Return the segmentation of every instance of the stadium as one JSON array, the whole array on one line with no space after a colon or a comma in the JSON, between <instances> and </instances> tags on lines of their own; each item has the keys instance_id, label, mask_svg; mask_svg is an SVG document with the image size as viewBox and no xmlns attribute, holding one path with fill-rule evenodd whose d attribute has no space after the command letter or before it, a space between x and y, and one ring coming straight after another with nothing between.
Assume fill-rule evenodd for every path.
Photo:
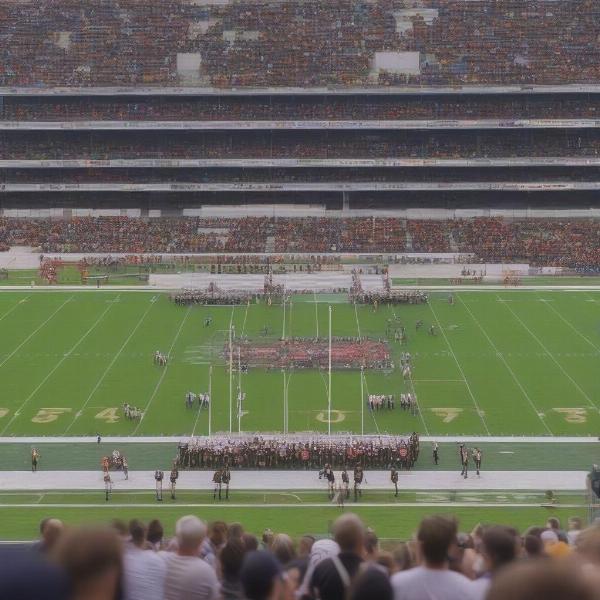
<instances>
[{"instance_id":1,"label":"stadium","mask_svg":"<svg viewBox=\"0 0 600 600\"><path fill-rule=\"evenodd\" d=\"M555 583L556 598L598 598L600 562L600 308L600 7L591 0L368 0L200 0L4 1L0 7L3 61L0 67L0 555L0 596L39 598L371 599L551 598L537 580Z\"/></svg>"}]
</instances>

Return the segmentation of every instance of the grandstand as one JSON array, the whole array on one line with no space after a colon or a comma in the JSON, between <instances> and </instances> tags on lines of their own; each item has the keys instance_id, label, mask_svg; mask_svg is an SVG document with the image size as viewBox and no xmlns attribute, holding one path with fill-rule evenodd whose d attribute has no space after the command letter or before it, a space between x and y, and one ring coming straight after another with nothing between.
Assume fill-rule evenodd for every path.
<instances>
[{"instance_id":1,"label":"grandstand","mask_svg":"<svg viewBox=\"0 0 600 600\"><path fill-rule=\"evenodd\" d=\"M575 545L578 518L585 527L598 517L597 479L600 384L598 375L600 279L600 4L591 0L326 0L102 0L7 0L0 5L3 50L0 68L0 449L4 458L0 482L0 540L33 540L40 520L52 515L71 524L117 518L161 518L176 541L152 546L170 557L186 536L172 528L178 518L191 512L211 521L241 522L247 530L242 555L265 528L317 539L337 536L333 523L346 503L390 546L410 538L421 518L438 510L461 518L460 558L451 566L474 580L483 557L484 523L506 523L511 549L529 546L557 561L559 551L574 557L576 581L585 582L600 555L597 529L590 528ZM365 481L345 495L340 470L366 469ZM213 566L222 558L217 537L194 551ZM470 467L483 451L482 473L462 473L464 450ZM177 493L167 494L170 468L180 468ZM390 570L393 559L377 548L370 556ZM366 595L332 594L329 600L371 600ZM231 503L225 487L221 469L231 469ZM335 468L336 485L328 489L326 462ZM165 499L155 480L155 470L164 470ZM551 519L572 519L569 535ZM394 600L405 598L392 578ZM400 470L395 495L391 468ZM267 529L263 545L274 552Z\"/></svg>"}]
</instances>

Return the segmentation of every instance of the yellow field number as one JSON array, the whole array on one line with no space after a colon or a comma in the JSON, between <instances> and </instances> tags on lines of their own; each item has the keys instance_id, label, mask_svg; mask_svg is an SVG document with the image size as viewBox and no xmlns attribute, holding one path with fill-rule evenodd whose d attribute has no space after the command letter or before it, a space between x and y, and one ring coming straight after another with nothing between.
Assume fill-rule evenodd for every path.
<instances>
[{"instance_id":1,"label":"yellow field number","mask_svg":"<svg viewBox=\"0 0 600 600\"><path fill-rule=\"evenodd\" d=\"M37 423L49 423L57 420L59 416L71 412L73 408L41 408L35 416L31 420L32 422Z\"/></svg>"},{"instance_id":2,"label":"yellow field number","mask_svg":"<svg viewBox=\"0 0 600 600\"><path fill-rule=\"evenodd\" d=\"M441 418L443 423L449 423L456 419L464 410L461 408L456 408L442 407L440 408L431 408L430 410L437 416Z\"/></svg>"},{"instance_id":3,"label":"yellow field number","mask_svg":"<svg viewBox=\"0 0 600 600\"><path fill-rule=\"evenodd\" d=\"M563 416L566 422L576 424L581 424L587 422L587 408L554 408L553 410Z\"/></svg>"}]
</instances>

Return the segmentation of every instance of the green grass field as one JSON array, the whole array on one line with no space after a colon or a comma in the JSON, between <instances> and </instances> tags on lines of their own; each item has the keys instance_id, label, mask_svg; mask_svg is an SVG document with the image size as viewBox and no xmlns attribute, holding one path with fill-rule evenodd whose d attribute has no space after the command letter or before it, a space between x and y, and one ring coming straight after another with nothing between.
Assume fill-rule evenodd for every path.
<instances>
[{"instance_id":1,"label":"green grass field","mask_svg":"<svg viewBox=\"0 0 600 600\"><path fill-rule=\"evenodd\" d=\"M323 536L329 533L330 524L342 511L336 506L324 502L324 494L303 494L300 502L285 498L285 494L233 494L230 502L213 502L210 493L179 493L176 501L171 501L167 494L164 503L157 505L152 493L114 493L110 502L106 503L100 490L97 494L86 492L0 495L0 538L6 540L28 540L36 537L40 520L50 515L73 525L92 522L106 523L116 517L123 519L140 518L147 521L154 518L161 518L167 535L172 535L176 520L186 514L196 514L207 521L222 520L229 522L241 522L248 531L259 535L267 526L277 532L285 532L295 537L308 533ZM586 509L576 495L560 497L561 502L575 502L566 506L542 506L543 497L517 495L519 507L501 505L513 500L482 497L484 501L498 506L477 506L477 495L467 497L466 503L471 505L451 506L441 496L427 492L419 496L398 499L398 506L392 506L394 499L389 493L386 497L369 494L369 506L348 502L345 509L356 513L383 538L394 540L408 539L414 532L421 517L430 514L453 514L459 519L461 531L470 531L477 523L502 523L516 527L521 531L532 525L543 526L549 516L558 516L563 523L571 516L586 517ZM429 502L424 506L418 506L418 501ZM459 496L451 500L461 502L463 498Z\"/></svg>"},{"instance_id":2,"label":"green grass field","mask_svg":"<svg viewBox=\"0 0 600 600\"><path fill-rule=\"evenodd\" d=\"M395 357L405 348L413 354L413 383L421 411L416 417L398 409L371 414L362 408L360 371L334 371L332 379L332 432L405 433L413 430L434 435L597 435L600 430L600 294L590 291L511 291L457 292L455 305L448 304L446 293L432 293L430 304L373 308L348 304L343 296L295 296L285 310L285 336L326 336L328 305L333 305L333 335L384 337L387 319L398 318L408 331L407 347L389 340ZM120 435L164 435L207 434L208 413L184 408L186 390L207 391L210 368L212 364L212 432L238 430L236 408L230 406L229 371L221 354L232 322L237 333L258 339L266 325L274 339L284 334L284 309L280 306L255 305L182 308L171 303L166 294L142 292L7 291L0 294L0 436ZM242 388L247 394L241 426L242 431L282 431L284 427L284 373L252 368L242 376ZM327 373L316 370L297 370L286 373L288 389L288 431L327 431ZM397 369L390 373L366 371L363 393L395 393L410 390ZM125 401L146 411L140 422L126 420L120 408ZM151 355L158 349L172 357L166 369L154 366ZM439 330L435 337L426 332L432 322ZM426 326L415 332L416 320L422 319ZM211 326L203 327L207 314L214 318Z\"/></svg>"}]
</instances>

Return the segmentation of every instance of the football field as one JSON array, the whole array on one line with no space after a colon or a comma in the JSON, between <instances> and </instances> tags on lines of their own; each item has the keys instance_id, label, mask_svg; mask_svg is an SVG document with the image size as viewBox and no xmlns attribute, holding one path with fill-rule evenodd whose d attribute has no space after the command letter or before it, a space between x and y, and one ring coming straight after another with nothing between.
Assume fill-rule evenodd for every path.
<instances>
[{"instance_id":1,"label":"football field","mask_svg":"<svg viewBox=\"0 0 600 600\"><path fill-rule=\"evenodd\" d=\"M331 432L404 434L415 430L423 435L559 436L598 435L600 424L600 292L539 290L535 291L501 290L455 292L455 304L449 304L447 292L431 292L429 304L370 307L349 305L344 295L297 294L284 306L253 305L177 307L164 293L143 291L8 291L0 293L0 436L75 436L100 434L104 436L180 436L224 432L328 431L328 372L321 369L250 368L246 374L230 373L227 349L230 326L239 335L258 342L293 337L328 337L328 306L332 306L332 336L360 336L388 340L395 368L385 371L333 370ZM397 394L414 390L420 410L415 415L400 409L369 412L364 401L367 394ZM208 411L185 407L185 392L206 392L211 387L210 426ZM413 363L412 381L404 381L398 366L402 351L410 351ZM125 402L144 411L142 419L126 420L122 407ZM404 346L394 341L391 331L402 324L409 338ZM155 366L152 359L156 349L170 356L167 367ZM239 421L236 399L238 384L246 395ZM437 335L427 332L433 323Z\"/></svg>"}]
</instances>

